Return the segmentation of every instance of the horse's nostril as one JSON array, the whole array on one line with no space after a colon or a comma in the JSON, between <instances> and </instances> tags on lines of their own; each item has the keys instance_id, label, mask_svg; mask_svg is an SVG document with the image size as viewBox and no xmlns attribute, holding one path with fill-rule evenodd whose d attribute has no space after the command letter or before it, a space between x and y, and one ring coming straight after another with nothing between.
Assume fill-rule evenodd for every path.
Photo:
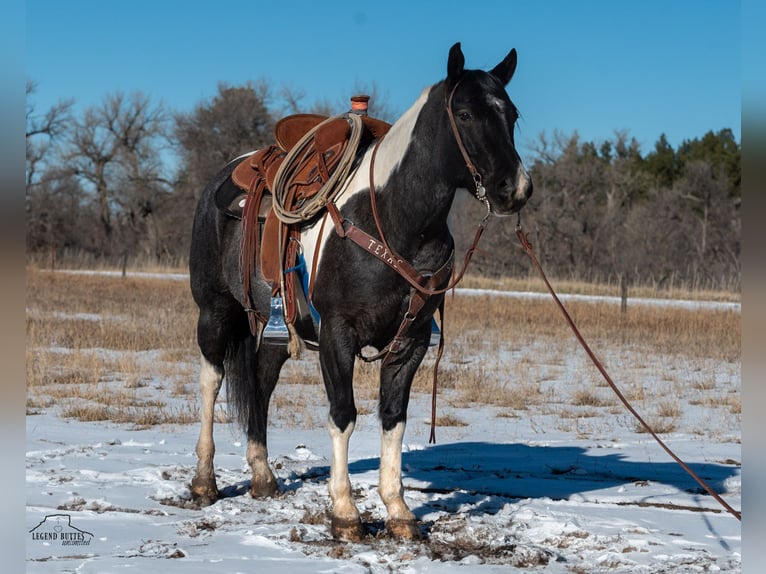
<instances>
[{"instance_id":1,"label":"horse's nostril","mask_svg":"<svg viewBox=\"0 0 766 574\"><path fill-rule=\"evenodd\" d=\"M514 195L520 198L527 199L532 195L533 190L533 186L532 181L528 174L524 171L518 178L516 182L512 186L514 189Z\"/></svg>"},{"instance_id":2,"label":"horse's nostril","mask_svg":"<svg viewBox=\"0 0 766 574\"><path fill-rule=\"evenodd\" d=\"M511 197L517 199L526 199L532 194L532 183L530 179L525 177L517 179L508 178L503 182L503 186L508 197Z\"/></svg>"},{"instance_id":3,"label":"horse's nostril","mask_svg":"<svg viewBox=\"0 0 766 574\"><path fill-rule=\"evenodd\" d=\"M533 193L533 183L531 179L529 179L528 178L526 187L524 191L525 195L526 198L530 198Z\"/></svg>"}]
</instances>

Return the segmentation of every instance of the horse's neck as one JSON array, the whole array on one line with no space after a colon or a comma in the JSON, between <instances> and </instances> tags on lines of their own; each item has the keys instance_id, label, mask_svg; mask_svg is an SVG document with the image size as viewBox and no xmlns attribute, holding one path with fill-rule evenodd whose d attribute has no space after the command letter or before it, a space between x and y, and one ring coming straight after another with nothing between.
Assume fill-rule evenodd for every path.
<instances>
[{"instance_id":1,"label":"horse's neck","mask_svg":"<svg viewBox=\"0 0 766 574\"><path fill-rule=\"evenodd\" d=\"M430 90L426 89L413 105L393 126L382 142L375 158L375 188L378 193L381 216L388 222L396 225L397 233L422 237L424 233L443 234L454 195L455 189L451 189L441 176L438 160L441 154L433 146L438 145L433 136L414 138L416 124L428 102ZM424 128L434 130L433 126Z\"/></svg>"}]
</instances>

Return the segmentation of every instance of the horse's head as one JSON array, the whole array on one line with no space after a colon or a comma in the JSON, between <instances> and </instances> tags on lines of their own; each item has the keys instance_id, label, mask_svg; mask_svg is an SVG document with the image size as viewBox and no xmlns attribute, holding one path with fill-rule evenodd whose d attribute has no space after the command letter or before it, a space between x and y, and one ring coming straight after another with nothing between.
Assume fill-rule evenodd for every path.
<instances>
[{"instance_id":1,"label":"horse's head","mask_svg":"<svg viewBox=\"0 0 766 574\"><path fill-rule=\"evenodd\" d=\"M514 130L518 112L505 90L516 68L517 56L515 49L511 50L503 60L489 72L464 69L464 59L459 42L450 49L448 64L448 73L445 83L445 97L449 119L456 143L467 169L462 169L458 177L465 178L466 185L460 185L475 191L478 198L487 203L492 213L500 215L508 215L521 209L532 194L532 182L515 148L514 139Z\"/></svg>"}]
</instances>

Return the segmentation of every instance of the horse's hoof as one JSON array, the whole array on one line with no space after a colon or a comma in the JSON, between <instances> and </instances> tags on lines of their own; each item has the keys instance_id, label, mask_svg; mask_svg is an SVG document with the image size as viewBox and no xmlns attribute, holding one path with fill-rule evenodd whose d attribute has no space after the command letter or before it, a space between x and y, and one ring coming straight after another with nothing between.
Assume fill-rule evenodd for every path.
<instances>
[{"instance_id":1,"label":"horse's hoof","mask_svg":"<svg viewBox=\"0 0 766 574\"><path fill-rule=\"evenodd\" d=\"M250 495L254 498L269 498L275 496L278 492L278 485L274 479L261 482L251 482Z\"/></svg>"},{"instance_id":2,"label":"horse's hoof","mask_svg":"<svg viewBox=\"0 0 766 574\"><path fill-rule=\"evenodd\" d=\"M418 540L422 539L422 535L416 520L412 519L389 519L386 523L386 527L389 533L395 538L405 540Z\"/></svg>"},{"instance_id":3,"label":"horse's hoof","mask_svg":"<svg viewBox=\"0 0 766 574\"><path fill-rule=\"evenodd\" d=\"M361 520L357 518L351 520L339 518L333 516L331 520L331 532L334 539L346 542L360 542L365 536L365 532L362 526Z\"/></svg>"},{"instance_id":4,"label":"horse's hoof","mask_svg":"<svg viewBox=\"0 0 766 574\"><path fill-rule=\"evenodd\" d=\"M216 484L215 479L201 479L195 476L192 480L190 489L193 500L201 506L208 506L214 504L219 498L219 492Z\"/></svg>"}]
</instances>

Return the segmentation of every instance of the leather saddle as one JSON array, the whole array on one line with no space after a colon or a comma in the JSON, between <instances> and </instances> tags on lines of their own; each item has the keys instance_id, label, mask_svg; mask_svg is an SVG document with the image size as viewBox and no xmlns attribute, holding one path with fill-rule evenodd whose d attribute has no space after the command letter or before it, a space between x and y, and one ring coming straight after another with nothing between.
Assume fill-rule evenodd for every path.
<instances>
[{"instance_id":1,"label":"leather saddle","mask_svg":"<svg viewBox=\"0 0 766 574\"><path fill-rule=\"evenodd\" d=\"M241 162L232 172L231 179L238 189L239 194L229 186L220 187L215 197L216 206L229 216L243 220L243 237L241 261L243 278L248 278L255 262L259 262L263 278L272 284L275 294L279 289L282 270L294 267L299 249L300 225L283 223L274 211L272 192L276 175L286 156L300 141L304 145L285 185L284 208L290 210L301 205L315 196L334 173L351 139L351 124L345 116L337 116L331 120L328 116L313 114L295 114L281 119L275 126L275 143L253 153ZM366 149L371 142L384 136L391 126L387 122L369 117L364 112L361 116L363 128L358 149ZM294 311L288 304L286 318L291 322ZM313 131L309 141L302 141ZM292 291L290 284L286 290Z\"/></svg>"}]
</instances>

